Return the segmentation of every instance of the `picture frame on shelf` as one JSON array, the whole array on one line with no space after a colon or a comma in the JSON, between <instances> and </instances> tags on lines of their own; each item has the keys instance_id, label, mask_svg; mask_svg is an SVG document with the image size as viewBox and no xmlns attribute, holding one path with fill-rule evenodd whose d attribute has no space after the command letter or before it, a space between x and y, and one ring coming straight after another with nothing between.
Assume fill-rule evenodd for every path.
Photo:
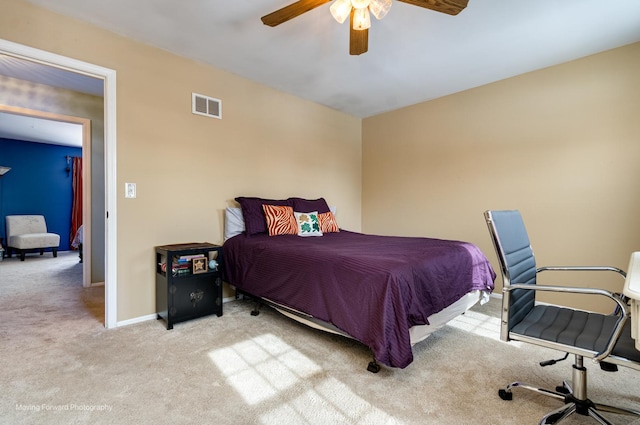
<instances>
[{"instance_id":1,"label":"picture frame on shelf","mask_svg":"<svg viewBox=\"0 0 640 425\"><path fill-rule=\"evenodd\" d=\"M207 259L203 257L204 258L194 258L192 261L192 272L193 274L206 273L208 269L207 268Z\"/></svg>"}]
</instances>

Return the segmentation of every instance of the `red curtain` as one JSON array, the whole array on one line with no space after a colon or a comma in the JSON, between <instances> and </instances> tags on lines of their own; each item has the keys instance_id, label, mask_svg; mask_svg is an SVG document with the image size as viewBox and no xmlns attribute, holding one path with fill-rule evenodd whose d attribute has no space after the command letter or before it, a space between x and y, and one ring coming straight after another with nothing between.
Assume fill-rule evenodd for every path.
<instances>
[{"instance_id":1,"label":"red curtain","mask_svg":"<svg viewBox=\"0 0 640 425\"><path fill-rule=\"evenodd\" d=\"M72 168L73 172L72 186L73 190L73 200L71 218L70 238L69 241L72 242L76 234L78 229L82 224L83 209L82 172L82 157L73 157L73 164Z\"/></svg>"}]
</instances>

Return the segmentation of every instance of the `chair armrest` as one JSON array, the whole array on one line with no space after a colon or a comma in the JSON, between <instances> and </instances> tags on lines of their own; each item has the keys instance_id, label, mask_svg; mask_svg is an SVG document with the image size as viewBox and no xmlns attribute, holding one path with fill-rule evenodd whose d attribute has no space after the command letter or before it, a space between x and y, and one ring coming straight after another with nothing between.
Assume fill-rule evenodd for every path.
<instances>
[{"instance_id":1,"label":"chair armrest","mask_svg":"<svg viewBox=\"0 0 640 425\"><path fill-rule=\"evenodd\" d=\"M608 266L547 266L536 269L536 274L545 271L609 271L617 273L623 278L626 278L627 275L625 271L616 267ZM627 296L622 294L619 294L627 304L629 300ZM616 309L615 314L619 311Z\"/></svg>"},{"instance_id":2,"label":"chair armrest","mask_svg":"<svg viewBox=\"0 0 640 425\"><path fill-rule=\"evenodd\" d=\"M513 284L503 288L503 292L508 292L517 289L552 292L572 293L604 296L609 298L616 302L620 308L626 311L627 305L619 295L603 289L595 288L573 287L542 285L536 284L537 285L525 284Z\"/></svg>"},{"instance_id":3,"label":"chair armrest","mask_svg":"<svg viewBox=\"0 0 640 425\"><path fill-rule=\"evenodd\" d=\"M536 270L536 272L551 271L610 271L615 272L619 274L623 277L626 277L626 272L623 270L615 267L609 266L548 266L544 267L541 267Z\"/></svg>"},{"instance_id":4,"label":"chair armrest","mask_svg":"<svg viewBox=\"0 0 640 425\"><path fill-rule=\"evenodd\" d=\"M611 335L606 345L604 350L596 354L593 360L598 363L610 355L622 331L626 321L630 315L629 311L629 307L621 294L616 294L606 290L597 288L586 288L542 285L520 284L513 284L503 288L503 292L509 292L515 289L549 292L570 293L604 296L614 301L618 307L615 311L619 311L623 314L618 315L618 319Z\"/></svg>"}]
</instances>

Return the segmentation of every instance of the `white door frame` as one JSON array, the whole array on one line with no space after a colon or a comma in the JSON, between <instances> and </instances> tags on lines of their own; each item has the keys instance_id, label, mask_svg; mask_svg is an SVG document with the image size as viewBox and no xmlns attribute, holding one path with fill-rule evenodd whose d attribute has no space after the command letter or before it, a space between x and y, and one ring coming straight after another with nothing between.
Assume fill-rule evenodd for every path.
<instances>
[{"instance_id":1,"label":"white door frame","mask_svg":"<svg viewBox=\"0 0 640 425\"><path fill-rule=\"evenodd\" d=\"M105 326L109 329L117 326L117 235L116 144L116 71L89 63L0 39L0 53L6 54L41 63L54 67L104 80L104 127L105 135L104 139L105 167L105 206L106 212L105 223Z\"/></svg>"}]
</instances>

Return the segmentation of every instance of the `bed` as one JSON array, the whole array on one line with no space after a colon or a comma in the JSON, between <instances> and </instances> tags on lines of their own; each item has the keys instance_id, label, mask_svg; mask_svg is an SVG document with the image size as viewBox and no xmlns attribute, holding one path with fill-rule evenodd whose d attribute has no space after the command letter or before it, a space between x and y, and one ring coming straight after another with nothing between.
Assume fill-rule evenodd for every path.
<instances>
[{"instance_id":1,"label":"bed","mask_svg":"<svg viewBox=\"0 0 640 425\"><path fill-rule=\"evenodd\" d=\"M416 237L401 237L370 235L339 229L334 214L323 199L307 200L296 198L277 200L237 197L242 209L227 208L225 224L225 241L223 245L225 280L236 288L237 292L265 302L288 316L311 326L350 337L368 346L373 351L374 361L369 364L369 370L375 372L379 369L378 362L390 367L405 368L413 361L412 346L479 301L487 301L496 275L484 254L474 245L468 242ZM281 210L288 208L306 217L321 214L331 217L333 226L315 237L303 237L293 232L270 235L269 214L260 214L263 205L276 205ZM298 221L296 231L302 227Z\"/></svg>"},{"instance_id":2,"label":"bed","mask_svg":"<svg viewBox=\"0 0 640 425\"><path fill-rule=\"evenodd\" d=\"M75 235L71 243L71 247L75 249L78 249L79 253L79 260L82 264L83 260L83 225L81 225L77 230Z\"/></svg>"}]
</instances>

